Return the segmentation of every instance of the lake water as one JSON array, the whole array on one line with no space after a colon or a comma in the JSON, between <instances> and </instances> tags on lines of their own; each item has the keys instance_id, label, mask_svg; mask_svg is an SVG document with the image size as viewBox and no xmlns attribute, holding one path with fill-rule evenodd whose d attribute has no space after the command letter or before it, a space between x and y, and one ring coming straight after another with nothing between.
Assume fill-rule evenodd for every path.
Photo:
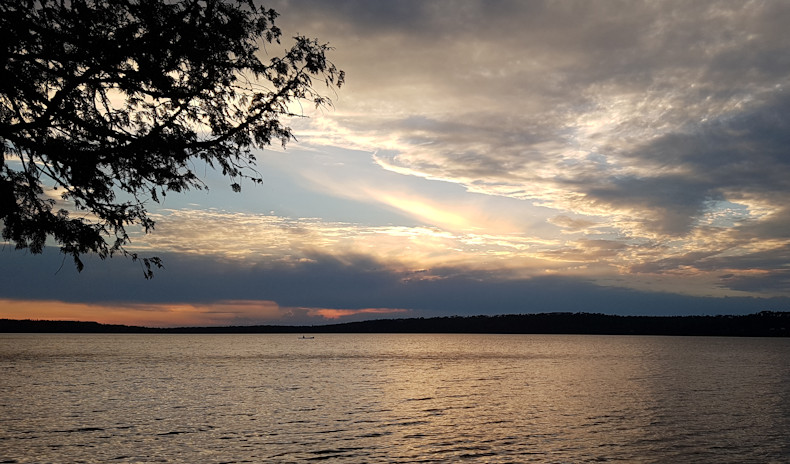
<instances>
[{"instance_id":1,"label":"lake water","mask_svg":"<svg viewBox=\"0 0 790 464\"><path fill-rule=\"evenodd\" d=\"M351 463L478 462L578 463L582 462L753 463L790 462L790 339L596 336L478 335L319 335L304 341L296 335L172 335L0 334L0 463L152 462L189 463L280 463L322 461Z\"/></svg>"}]
</instances>

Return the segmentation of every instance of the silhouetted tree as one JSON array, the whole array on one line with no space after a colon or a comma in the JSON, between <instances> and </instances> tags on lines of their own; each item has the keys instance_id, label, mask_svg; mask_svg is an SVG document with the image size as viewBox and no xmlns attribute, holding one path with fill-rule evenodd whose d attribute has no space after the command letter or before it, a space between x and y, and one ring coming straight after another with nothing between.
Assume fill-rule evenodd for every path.
<instances>
[{"instance_id":1,"label":"silhouetted tree","mask_svg":"<svg viewBox=\"0 0 790 464\"><path fill-rule=\"evenodd\" d=\"M103 259L119 253L143 264L146 277L162 264L158 257L143 258L128 250L127 226L139 226L147 233L155 226L146 209L146 201L158 202L166 193L206 187L194 172L194 160L201 160L229 177L233 191L240 191L242 178L261 183L251 149L294 138L284 119L293 115L288 104L307 100L320 107L332 102L313 88L314 80L338 88L345 77L327 58L328 45L300 36L279 56L262 60L259 48L280 44L281 31L274 23L277 12L256 6L252 1L210 0L5 0L0 3L0 53L4 54L0 88L0 139L4 156L0 160L0 217L3 239L33 253L41 253L48 238L54 239L62 252L72 257L78 270L84 268L80 255L93 252ZM64 199L71 212L57 202Z\"/></svg>"}]
</instances>

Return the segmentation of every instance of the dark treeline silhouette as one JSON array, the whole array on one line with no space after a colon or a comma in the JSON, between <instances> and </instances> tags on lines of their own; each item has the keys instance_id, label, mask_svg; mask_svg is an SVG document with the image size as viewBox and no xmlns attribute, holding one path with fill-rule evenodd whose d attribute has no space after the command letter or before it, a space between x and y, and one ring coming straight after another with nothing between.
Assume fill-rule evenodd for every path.
<instances>
[{"instance_id":1,"label":"dark treeline silhouette","mask_svg":"<svg viewBox=\"0 0 790 464\"><path fill-rule=\"evenodd\" d=\"M551 313L485 316L460 316L425 318L385 319L312 326L290 326L268 325L246 326L157 328L101 324L95 322L16 320L0 319L0 332L11 333L248 333L480 333L503 334L594 334L617 335L685 335L708 336L759 336L782 337L790 336L790 312L765 311L748 315L691 316L622 316L588 313Z\"/></svg>"}]
</instances>

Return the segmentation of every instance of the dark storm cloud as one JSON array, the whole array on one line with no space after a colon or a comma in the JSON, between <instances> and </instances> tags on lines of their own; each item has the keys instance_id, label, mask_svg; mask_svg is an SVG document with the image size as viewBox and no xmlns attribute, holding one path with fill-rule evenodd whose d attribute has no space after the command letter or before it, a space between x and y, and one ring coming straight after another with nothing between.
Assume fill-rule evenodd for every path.
<instances>
[{"instance_id":1,"label":"dark storm cloud","mask_svg":"<svg viewBox=\"0 0 790 464\"><path fill-rule=\"evenodd\" d=\"M646 216L644 222L650 229L673 235L682 235L689 232L694 221L705 209L706 202L715 199L711 191L694 179L684 176L671 175L657 178L639 178L635 177L613 178L608 185L601 187L594 187L586 192L587 198L597 204L605 204L618 210L629 209L637 216Z\"/></svg>"},{"instance_id":2,"label":"dark storm cloud","mask_svg":"<svg viewBox=\"0 0 790 464\"><path fill-rule=\"evenodd\" d=\"M721 285L731 289L748 292L767 292L784 291L790 287L790 271L783 269L778 271L764 272L754 275L742 275L728 274L721 276Z\"/></svg>"},{"instance_id":3,"label":"dark storm cloud","mask_svg":"<svg viewBox=\"0 0 790 464\"><path fill-rule=\"evenodd\" d=\"M608 204L617 209L629 209L651 211L645 221L653 228L669 234L683 235L693 227L695 221L708 207L711 201L727 200L736 202L748 199L772 205L777 213L773 221L787 222L785 202L790 195L790 96L777 95L775 100L752 105L749 111L686 128L684 132L667 134L626 154L629 162L653 169L653 174L648 169L644 176L611 177L602 185L589 188L585 193L590 201ZM786 236L782 229L764 232L766 238L779 234Z\"/></svg>"},{"instance_id":4,"label":"dark storm cloud","mask_svg":"<svg viewBox=\"0 0 790 464\"><path fill-rule=\"evenodd\" d=\"M704 123L681 128L681 132L667 134L625 155L643 164L660 167L683 169L689 178L712 185L708 189L733 186L744 190L762 193L778 190L784 191L790 187L790 179L787 175L790 164L790 95L778 93L765 100L752 104L744 111Z\"/></svg>"},{"instance_id":5,"label":"dark storm cloud","mask_svg":"<svg viewBox=\"0 0 790 464\"><path fill-rule=\"evenodd\" d=\"M214 259L179 255L166 255L167 269L161 270L151 282L143 280L135 266L121 260L102 263L90 262L81 275L69 268L58 271L60 257L54 253L47 253L32 260L18 253L5 251L2 258L15 264L16 271L2 280L0 291L5 298L25 300L57 300L82 303L123 304L134 303L142 309L147 304L178 302L199 304L227 300L271 300L283 307L362 308L399 308L411 310L404 316L463 315L571 311L600 312L614 314L717 314L750 312L787 305L788 299L725 298L703 298L660 293L650 293L611 287L602 287L583 280L551 276L528 279L506 279L494 274L449 268L432 270L429 275L388 271L367 258L350 257L340 260L325 256L315 256L315 261L292 265L245 268ZM247 315L251 322L255 315Z\"/></svg>"}]
</instances>

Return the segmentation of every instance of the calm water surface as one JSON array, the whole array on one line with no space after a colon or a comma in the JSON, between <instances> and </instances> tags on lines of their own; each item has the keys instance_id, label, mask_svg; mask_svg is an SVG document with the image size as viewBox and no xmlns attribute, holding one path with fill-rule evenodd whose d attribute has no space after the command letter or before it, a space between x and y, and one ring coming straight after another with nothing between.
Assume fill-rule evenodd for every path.
<instances>
[{"instance_id":1,"label":"calm water surface","mask_svg":"<svg viewBox=\"0 0 790 464\"><path fill-rule=\"evenodd\" d=\"M321 461L358 463L469 462L573 462L790 463L790 343L789 339L499 335L321 335L307 341L292 335L56 335L0 334L0 463L149 462L222 463L274 463Z\"/></svg>"}]
</instances>

